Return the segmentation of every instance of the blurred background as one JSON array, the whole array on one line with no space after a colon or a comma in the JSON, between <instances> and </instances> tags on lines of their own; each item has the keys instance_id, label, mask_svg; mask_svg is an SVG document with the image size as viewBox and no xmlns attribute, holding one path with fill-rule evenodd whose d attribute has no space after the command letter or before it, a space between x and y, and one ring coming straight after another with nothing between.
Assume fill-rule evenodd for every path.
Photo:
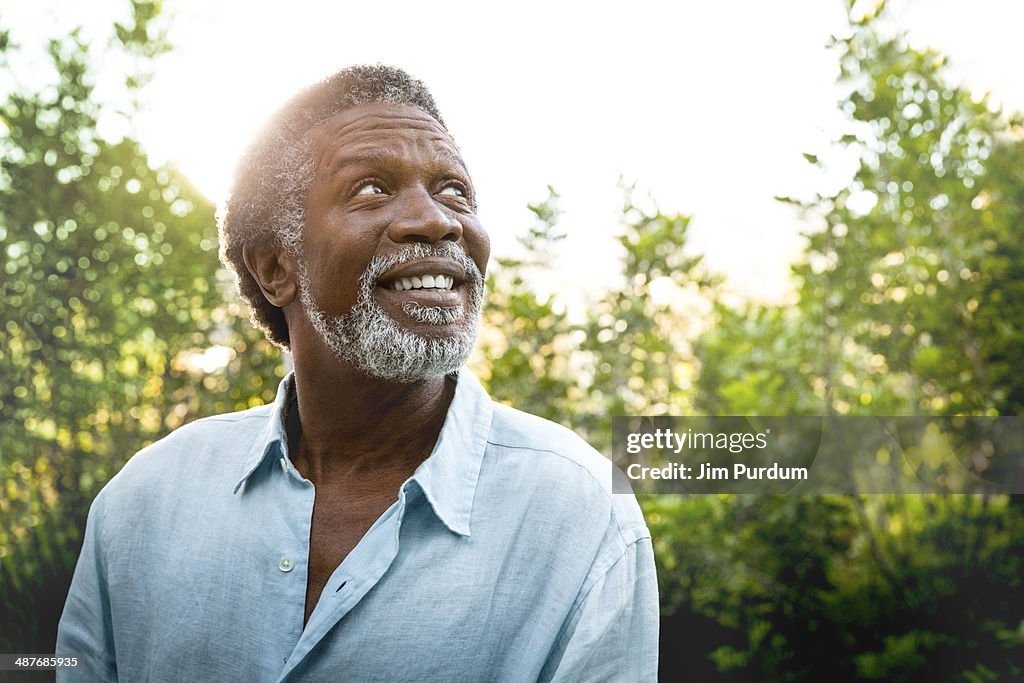
<instances>
[{"instance_id":1,"label":"blurred background","mask_svg":"<svg viewBox=\"0 0 1024 683\"><path fill-rule=\"evenodd\" d=\"M50 653L90 502L131 454L192 419L270 402L285 366L280 353L253 330L217 257L216 208L228 191L233 163L264 118L296 89L348 63L381 61L405 67L430 86L473 171L494 245L484 329L472 364L495 398L568 425L609 453L611 415L1020 415L1024 401L1024 90L1019 43L1009 33L1024 23L1024 8L1010 0L882 2L704 3L671 10L653 2L578 12L541 2L488 12L467 3L388 9L289 3L289 11L244 2L0 2L0 247L4 269L0 313L0 653ZM664 680L779 681L1024 681L1024 499L1014 496L703 496L644 496L641 502L655 541L662 600L662 671Z\"/></svg>"}]
</instances>

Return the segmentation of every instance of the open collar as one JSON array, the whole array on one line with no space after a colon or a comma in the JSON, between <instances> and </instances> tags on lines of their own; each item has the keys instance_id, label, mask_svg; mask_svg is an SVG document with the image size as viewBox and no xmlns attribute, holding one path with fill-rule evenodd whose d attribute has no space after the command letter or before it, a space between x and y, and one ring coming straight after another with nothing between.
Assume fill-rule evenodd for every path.
<instances>
[{"instance_id":1,"label":"open collar","mask_svg":"<svg viewBox=\"0 0 1024 683\"><path fill-rule=\"evenodd\" d=\"M435 514L453 533L470 536L470 522L473 504L492 418L491 400L472 372L463 367L457 374L456 389L443 426L430 456L419 466L410 479L420 487ZM240 467L240 478L234 488L236 494L267 459L288 458L287 439L285 426L289 408L294 398L294 373L289 373L281 382L261 433Z\"/></svg>"},{"instance_id":2,"label":"open collar","mask_svg":"<svg viewBox=\"0 0 1024 683\"><path fill-rule=\"evenodd\" d=\"M456 390L444 424L431 454L417 469L412 478L420 487L438 518L452 531L461 535L469 536L472 509L492 418L492 401L471 371L463 367L458 373Z\"/></svg>"}]
</instances>

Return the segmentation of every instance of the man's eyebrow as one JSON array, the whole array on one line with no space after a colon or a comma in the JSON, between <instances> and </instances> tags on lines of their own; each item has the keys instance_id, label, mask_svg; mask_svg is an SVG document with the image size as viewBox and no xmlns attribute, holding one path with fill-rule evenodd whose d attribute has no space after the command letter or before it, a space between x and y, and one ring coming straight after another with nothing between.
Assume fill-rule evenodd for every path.
<instances>
[{"instance_id":1,"label":"man's eyebrow","mask_svg":"<svg viewBox=\"0 0 1024 683\"><path fill-rule=\"evenodd\" d=\"M336 154L331 155L329 166L329 173L333 175L343 170L346 166L361 163L369 164L382 163L392 160L395 155L378 148L376 149L366 149L355 152Z\"/></svg>"},{"instance_id":2,"label":"man's eyebrow","mask_svg":"<svg viewBox=\"0 0 1024 683\"><path fill-rule=\"evenodd\" d=\"M344 171L347 166L359 164L373 165L378 164L382 165L395 160L400 155L394 152L378 148L372 148L330 156L327 174L333 176ZM457 168L462 175L469 176L465 163L459 155L450 151L437 151L432 156L431 162L433 167L438 170L453 167Z\"/></svg>"}]
</instances>

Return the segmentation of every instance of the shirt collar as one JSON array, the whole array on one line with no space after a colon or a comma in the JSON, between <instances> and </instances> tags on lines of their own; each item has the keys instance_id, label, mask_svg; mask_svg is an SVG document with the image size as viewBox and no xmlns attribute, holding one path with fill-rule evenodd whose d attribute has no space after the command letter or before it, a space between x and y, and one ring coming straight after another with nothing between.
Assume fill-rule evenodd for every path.
<instances>
[{"instance_id":1,"label":"shirt collar","mask_svg":"<svg viewBox=\"0 0 1024 683\"><path fill-rule=\"evenodd\" d=\"M465 536L470 536L470 518L492 418L492 406L490 398L473 373L463 367L458 373L456 390L444 424L431 454L418 468L411 479L416 481L439 519L453 532Z\"/></svg>"},{"instance_id":2,"label":"shirt collar","mask_svg":"<svg viewBox=\"0 0 1024 683\"><path fill-rule=\"evenodd\" d=\"M255 444L253 449L244 460L241 469L241 476L233 489L236 494L243 485L266 459L278 454L287 459L288 455L286 428L286 421L291 402L294 398L294 372L289 372L279 384L276 396L267 418L267 422Z\"/></svg>"},{"instance_id":3,"label":"shirt collar","mask_svg":"<svg viewBox=\"0 0 1024 683\"><path fill-rule=\"evenodd\" d=\"M431 455L419 466L411 478L419 486L437 517L454 533L470 536L470 518L492 418L492 401L473 373L463 367L457 374L456 389L443 426ZM253 449L242 463L241 476L234 489L235 494L265 460L275 457L288 457L285 422L290 404L294 397L294 373L289 373L280 383L265 426Z\"/></svg>"}]
</instances>

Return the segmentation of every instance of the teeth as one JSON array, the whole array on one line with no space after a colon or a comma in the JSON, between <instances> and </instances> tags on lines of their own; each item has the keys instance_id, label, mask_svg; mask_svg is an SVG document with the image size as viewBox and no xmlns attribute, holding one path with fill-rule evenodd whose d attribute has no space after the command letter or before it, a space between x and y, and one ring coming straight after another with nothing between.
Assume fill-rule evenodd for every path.
<instances>
[{"instance_id":1,"label":"teeth","mask_svg":"<svg viewBox=\"0 0 1024 683\"><path fill-rule=\"evenodd\" d=\"M451 290L454 284L454 279L448 276L437 274L427 275L396 279L393 284L394 290L401 291L415 289Z\"/></svg>"}]
</instances>

